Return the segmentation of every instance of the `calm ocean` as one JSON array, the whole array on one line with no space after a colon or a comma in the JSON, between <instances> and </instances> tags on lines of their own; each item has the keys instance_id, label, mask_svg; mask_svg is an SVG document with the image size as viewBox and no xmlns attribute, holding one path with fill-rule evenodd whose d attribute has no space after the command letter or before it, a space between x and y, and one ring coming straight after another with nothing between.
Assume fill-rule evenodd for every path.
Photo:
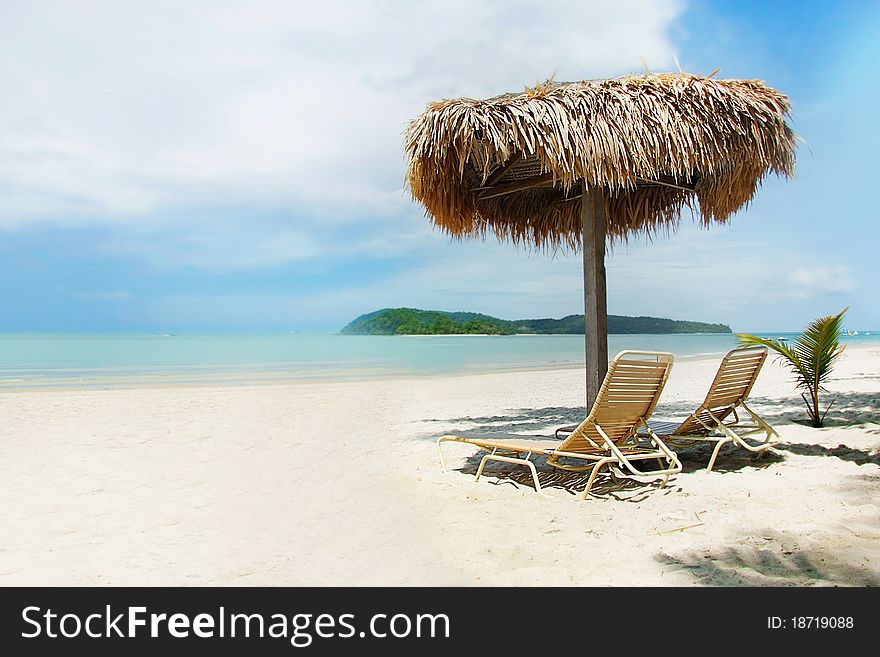
<instances>
[{"instance_id":1,"label":"calm ocean","mask_svg":"<svg viewBox=\"0 0 880 657\"><path fill-rule=\"evenodd\" d=\"M538 368L577 367L583 364L584 338L574 335L522 336L346 336L331 334L294 334L267 336L220 336L0 335L0 389L47 387L107 387L201 383L242 383L285 380L348 380L406 375L425 375ZM680 358L722 354L736 345L733 335L686 334L682 335L609 335L609 354L625 349L670 351ZM842 338L847 343L880 343L880 335Z\"/></svg>"}]
</instances>

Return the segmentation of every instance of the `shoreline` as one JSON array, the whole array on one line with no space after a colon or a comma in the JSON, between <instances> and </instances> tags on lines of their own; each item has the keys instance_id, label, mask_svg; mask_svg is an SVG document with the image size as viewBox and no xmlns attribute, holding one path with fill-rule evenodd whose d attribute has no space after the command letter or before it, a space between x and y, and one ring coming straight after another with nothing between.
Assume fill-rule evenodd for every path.
<instances>
[{"instance_id":1,"label":"shoreline","mask_svg":"<svg viewBox=\"0 0 880 657\"><path fill-rule=\"evenodd\" d=\"M401 369L360 368L317 371L313 370L286 370L248 369L201 373L169 372L81 377L33 378L23 384L14 385L12 380L0 380L0 395L29 392L78 391L199 388L241 388L273 386L379 382L384 381L421 381L439 378L455 378L496 374L542 372L566 372L583 369L583 363L550 363L533 365L525 364L506 366L502 365L478 367L446 371L417 371ZM719 360L726 351L714 351L674 357L676 363ZM869 356L880 351L880 340L875 344L866 342L856 345L847 345L847 352L864 352ZM775 355L771 352L768 360L775 361Z\"/></svg>"},{"instance_id":2,"label":"shoreline","mask_svg":"<svg viewBox=\"0 0 880 657\"><path fill-rule=\"evenodd\" d=\"M410 380L415 381L436 378L452 378L510 373L549 372L564 372L583 369L583 364L574 363L570 364L556 364L489 367L440 372L388 371L368 370L358 375L351 370L340 370L339 374L324 375L294 371L276 372L257 370L248 372L207 374L202 378L187 378L182 374L147 374L139 376L119 375L76 380L54 379L34 380L33 385L6 385L0 378L0 394L12 394L34 391L56 391L125 390L179 388L243 388L267 386L376 382L388 380L403 381ZM676 361L695 361L719 358L726 352L712 352L676 357Z\"/></svg>"}]
</instances>

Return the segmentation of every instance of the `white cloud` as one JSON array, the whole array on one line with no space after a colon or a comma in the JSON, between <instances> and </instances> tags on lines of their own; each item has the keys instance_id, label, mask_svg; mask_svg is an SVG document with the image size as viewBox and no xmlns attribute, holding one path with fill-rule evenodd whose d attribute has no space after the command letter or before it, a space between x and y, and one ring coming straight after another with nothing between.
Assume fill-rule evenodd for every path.
<instances>
[{"instance_id":1,"label":"white cloud","mask_svg":"<svg viewBox=\"0 0 880 657\"><path fill-rule=\"evenodd\" d=\"M344 226L287 213L253 215L244 208L232 211L202 212L191 215L151 217L154 222L114 227L101 233L94 248L100 255L145 262L157 270L195 269L212 273L242 272L318 260L338 262L342 258L388 259L410 254L419 249L437 247L438 241L427 222L412 216L369 217L359 226Z\"/></svg>"},{"instance_id":2,"label":"white cloud","mask_svg":"<svg viewBox=\"0 0 880 657\"><path fill-rule=\"evenodd\" d=\"M807 299L828 294L833 295L850 294L855 290L855 284L852 268L848 266L816 266L809 268L796 268L789 273L788 280L792 286L791 293L796 298Z\"/></svg>"},{"instance_id":3,"label":"white cloud","mask_svg":"<svg viewBox=\"0 0 880 657\"><path fill-rule=\"evenodd\" d=\"M642 57L656 69L672 65L668 30L683 8L679 0L558 1L478 2L462 0L429 3L394 1L273 2L52 2L5 4L0 33L0 141L0 223L8 226L47 220L134 222L171 208L234 203L239 205L294 204L324 215L399 212L406 202L400 195L403 174L402 135L405 125L429 100L459 95L486 96L540 81L555 72L559 80L614 75L640 68Z\"/></svg>"},{"instance_id":4,"label":"white cloud","mask_svg":"<svg viewBox=\"0 0 880 657\"><path fill-rule=\"evenodd\" d=\"M289 2L283 1L21 2L5 1L0 22L0 231L102 225L86 235L101 256L145 262L164 271L195 267L215 274L342 257L361 259L409 254L422 263L414 269L375 280L376 268L370 269L372 285L317 293L293 290L289 296L173 297L149 309L161 317L182 313L205 318L272 317L283 306L294 326L307 315L342 324L356 313L391 304L481 311L502 316L557 316L581 310L581 265L577 256L552 258L493 243L452 245L434 230L402 191L404 126L431 100L462 95L484 97L536 83L555 73L557 80L602 77L642 69L642 58L655 70L673 68L671 34L685 6L681 0L366 1ZM618 247L608 262L609 312L737 322L743 330L791 328L850 304L872 323L876 304L858 303L858 292L872 277L872 239L847 240L827 217L840 212L867 223L855 229L868 236L871 218L854 195L844 198L819 194L820 182L872 168L851 166L853 155L874 153L862 127L871 112L837 123L819 120L830 111L827 99L794 93L797 125L812 146L798 164L798 182L766 183L754 205L727 226L704 232L686 225L673 238ZM833 97L848 107L860 73L851 63L871 60L837 53ZM785 237L809 221L816 228L793 244ZM87 291L81 297L124 300L117 292ZM805 267L817 252L828 265ZM874 43L867 27L860 44ZM842 152L849 164L832 166Z\"/></svg>"},{"instance_id":5,"label":"white cloud","mask_svg":"<svg viewBox=\"0 0 880 657\"><path fill-rule=\"evenodd\" d=\"M293 289L288 293L265 293L170 296L149 305L146 315L174 326L206 322L231 327L270 326L274 328L337 330L359 314L385 307L410 307L481 312L504 318L558 317L583 311L582 263L579 255L548 256L488 239L485 243L470 241L458 243L435 235L415 247L421 262L398 273L370 278L362 284L350 282L319 290ZM834 312L852 303L855 297L830 300L824 295L802 295L802 285L816 283L798 271L804 261L800 252L751 235L746 224L761 225L757 220L705 230L687 223L675 235L648 243L642 239L614 249L607 261L608 309L611 314L645 315L730 324L734 331L770 331L798 329L816 316ZM827 272L842 279L851 275L846 266L833 265Z\"/></svg>"},{"instance_id":6,"label":"white cloud","mask_svg":"<svg viewBox=\"0 0 880 657\"><path fill-rule=\"evenodd\" d=\"M195 269L216 273L256 269L320 257L323 249L320 243L308 233L293 227L247 223L216 218L212 221L187 219L189 230L181 230L175 226L141 227L115 231L101 243L100 250L115 257L134 257L148 263L157 270Z\"/></svg>"},{"instance_id":7,"label":"white cloud","mask_svg":"<svg viewBox=\"0 0 880 657\"><path fill-rule=\"evenodd\" d=\"M754 235L746 224L761 225L755 216L751 221L706 230L687 222L673 235L649 241L636 239L611 251L606 263L608 312L612 314L645 315L730 324L734 331L779 330L803 325L815 316L835 311L849 302L839 298L831 306L824 294L855 294L857 290L849 267L835 265L808 277L802 273L802 253ZM482 312L509 319L532 317L558 317L583 311L582 262L579 255L549 256L489 240L485 243L466 242L455 246L439 240L421 266L388 277L365 288L340 290L324 311L341 322L358 314L386 306L401 306Z\"/></svg>"}]
</instances>

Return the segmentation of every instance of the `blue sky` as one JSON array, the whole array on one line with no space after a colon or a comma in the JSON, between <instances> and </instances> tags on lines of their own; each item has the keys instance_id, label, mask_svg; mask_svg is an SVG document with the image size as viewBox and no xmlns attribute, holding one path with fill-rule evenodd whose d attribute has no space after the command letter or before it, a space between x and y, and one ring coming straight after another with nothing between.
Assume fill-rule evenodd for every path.
<instances>
[{"instance_id":1,"label":"blue sky","mask_svg":"<svg viewBox=\"0 0 880 657\"><path fill-rule=\"evenodd\" d=\"M360 313L389 305L479 311L507 318L564 315L583 311L579 256L545 255L494 242L454 242L434 230L403 190L402 132L429 100L459 96L486 97L554 77L564 80L608 77L650 69L686 71L763 80L792 97L794 129L803 137L794 181L767 180L755 201L725 226L703 231L686 218L675 235L616 246L608 261L608 311L729 323L737 331L796 331L812 318L850 306L849 327L880 330L876 153L880 6L874 2L722 2L666 0L620 0L616 2L348 2L304 3L274 2L0 2L0 332L194 332L335 330Z\"/></svg>"}]
</instances>

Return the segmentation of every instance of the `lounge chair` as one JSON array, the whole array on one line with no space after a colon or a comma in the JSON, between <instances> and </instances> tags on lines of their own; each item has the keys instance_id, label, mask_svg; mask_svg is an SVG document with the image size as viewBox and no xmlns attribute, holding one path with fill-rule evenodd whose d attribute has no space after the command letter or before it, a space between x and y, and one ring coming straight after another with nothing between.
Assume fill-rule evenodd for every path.
<instances>
[{"instance_id":1,"label":"lounge chair","mask_svg":"<svg viewBox=\"0 0 880 657\"><path fill-rule=\"evenodd\" d=\"M563 470L574 471L592 470L585 488L579 495L579 499L586 499L600 470L606 465L629 477L661 477L664 487L671 475L681 471L682 466L674 452L669 449L647 424L667 379L673 360L672 353L621 351L611 363L589 416L562 441L543 436L526 436L514 434L452 435L441 436L437 442L442 469L447 470L441 444L447 441L468 443L488 452L481 461L475 477L478 481L488 461L499 461L526 466L531 472L536 491L543 495L535 466L531 458L535 455L545 455L550 465ZM656 466L641 471L633 463L643 461L656 461ZM638 443L637 431L644 430L652 445Z\"/></svg>"},{"instance_id":2,"label":"lounge chair","mask_svg":"<svg viewBox=\"0 0 880 657\"><path fill-rule=\"evenodd\" d=\"M746 405L746 400L767 357L766 346L735 348L724 357L704 400L690 416L680 422L649 421L650 428L670 446L678 448L691 446L700 442L716 442L715 447L706 470L711 473L722 446L731 442L760 455L780 442L779 435L773 428ZM757 445L751 445L743 439L754 434L764 434L764 441ZM575 430L577 425L562 427L556 431L557 438ZM738 415L737 408L743 409L750 417L751 421Z\"/></svg>"}]
</instances>

